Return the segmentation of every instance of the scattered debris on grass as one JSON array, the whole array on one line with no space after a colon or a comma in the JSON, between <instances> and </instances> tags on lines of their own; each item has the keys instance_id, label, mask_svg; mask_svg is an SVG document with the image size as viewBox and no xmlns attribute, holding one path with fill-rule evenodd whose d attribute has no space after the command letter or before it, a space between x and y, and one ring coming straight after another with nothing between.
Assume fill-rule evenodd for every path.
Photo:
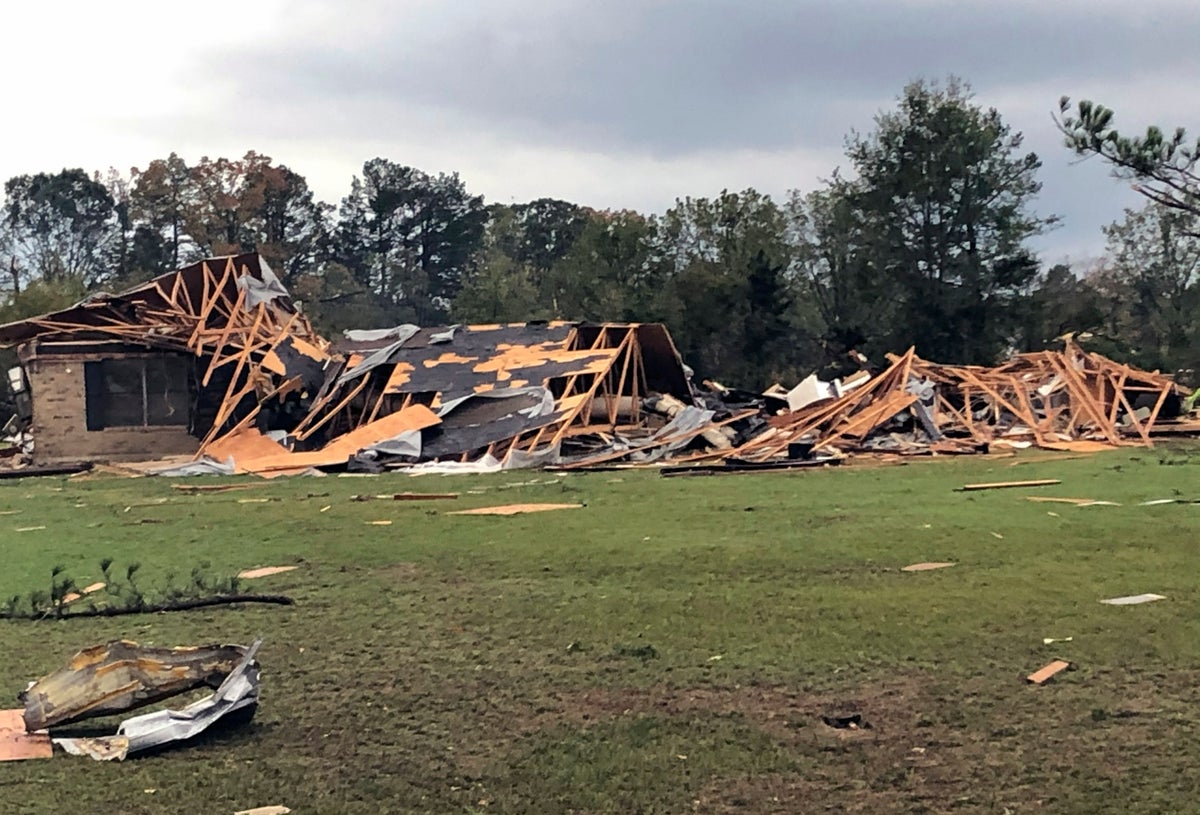
<instances>
[{"instance_id":1,"label":"scattered debris on grass","mask_svg":"<svg viewBox=\"0 0 1200 815\"><path fill-rule=\"evenodd\" d=\"M1096 499L1046 496L1025 496L1025 500L1032 502L1073 504L1077 505L1094 503Z\"/></svg>"},{"instance_id":2,"label":"scattered debris on grass","mask_svg":"<svg viewBox=\"0 0 1200 815\"><path fill-rule=\"evenodd\" d=\"M37 680L17 697L24 704L24 724L31 731L136 709L205 685L215 688L238 666L249 651L242 645L214 645L172 648L144 646L132 641L120 640L90 647L75 654L66 666Z\"/></svg>"},{"instance_id":3,"label":"scattered debris on grass","mask_svg":"<svg viewBox=\"0 0 1200 815\"><path fill-rule=\"evenodd\" d=\"M1072 663L1060 659L1052 662L1035 672L1026 677L1026 681L1032 684L1040 685L1044 684L1059 673L1070 668Z\"/></svg>"},{"instance_id":4,"label":"scattered debris on grass","mask_svg":"<svg viewBox=\"0 0 1200 815\"><path fill-rule=\"evenodd\" d=\"M1047 637L1042 640L1044 645L1048 645L1058 643L1065 643L1073 641L1073 636L1066 637L1059 638Z\"/></svg>"},{"instance_id":5,"label":"scattered debris on grass","mask_svg":"<svg viewBox=\"0 0 1200 815\"><path fill-rule=\"evenodd\" d=\"M1118 606L1142 604L1167 599L1162 595L1150 593L1144 593L1144 594L1125 596L1101 600L1100 602L1104 604Z\"/></svg>"},{"instance_id":6,"label":"scattered debris on grass","mask_svg":"<svg viewBox=\"0 0 1200 815\"><path fill-rule=\"evenodd\" d=\"M247 490L260 488L262 484L254 483L247 484L198 485L186 484L171 484L173 489L186 493L216 493Z\"/></svg>"},{"instance_id":7,"label":"scattered debris on grass","mask_svg":"<svg viewBox=\"0 0 1200 815\"><path fill-rule=\"evenodd\" d=\"M88 595L93 594L101 590L106 588L107 584L104 582L96 582L76 591L70 591L62 597L63 604L69 604L77 601Z\"/></svg>"},{"instance_id":8,"label":"scattered debris on grass","mask_svg":"<svg viewBox=\"0 0 1200 815\"><path fill-rule=\"evenodd\" d=\"M584 504L540 503L527 503L485 507L448 512L447 515L495 515L506 516L525 513L530 513L555 510L581 508L585 506Z\"/></svg>"},{"instance_id":9,"label":"scattered debris on grass","mask_svg":"<svg viewBox=\"0 0 1200 815\"><path fill-rule=\"evenodd\" d=\"M276 566L262 567L244 570L238 573L237 577L241 579L256 579L287 572L298 569L298 566L292 565L290 566Z\"/></svg>"},{"instance_id":10,"label":"scattered debris on grass","mask_svg":"<svg viewBox=\"0 0 1200 815\"><path fill-rule=\"evenodd\" d=\"M292 810L286 806L276 805L271 805L250 809L237 811L232 815L288 815Z\"/></svg>"},{"instance_id":11,"label":"scattered debris on grass","mask_svg":"<svg viewBox=\"0 0 1200 815\"><path fill-rule=\"evenodd\" d=\"M85 755L97 760L122 760L129 755L185 742L197 736L221 719L248 723L257 708L260 673L255 657L262 641L257 639L248 649L237 646L220 646L226 649L239 649L240 657L218 685L214 693L178 710L163 710L133 717L122 722L113 737L55 738L54 743L73 755ZM187 688L166 694L159 690L157 700L182 693ZM144 705L149 702L139 701L122 709L126 710ZM206 685L214 675L210 668L205 679ZM89 712L76 719L98 715ZM196 649L172 649L178 651L190 651Z\"/></svg>"},{"instance_id":12,"label":"scattered debris on grass","mask_svg":"<svg viewBox=\"0 0 1200 815\"><path fill-rule=\"evenodd\" d=\"M864 720L860 712L846 715L823 715L821 718L823 723L832 728L839 729L848 729L852 730L863 729L869 729L872 727L870 723Z\"/></svg>"},{"instance_id":13,"label":"scattered debris on grass","mask_svg":"<svg viewBox=\"0 0 1200 815\"><path fill-rule=\"evenodd\" d=\"M901 571L908 572L916 572L947 568L956 565L952 562L921 562L902 567Z\"/></svg>"},{"instance_id":14,"label":"scattered debris on grass","mask_svg":"<svg viewBox=\"0 0 1200 815\"><path fill-rule=\"evenodd\" d=\"M1021 488L1057 485L1063 483L1059 479L1039 479L1037 480L993 482L988 482L962 485L958 491L976 491L996 489Z\"/></svg>"}]
</instances>

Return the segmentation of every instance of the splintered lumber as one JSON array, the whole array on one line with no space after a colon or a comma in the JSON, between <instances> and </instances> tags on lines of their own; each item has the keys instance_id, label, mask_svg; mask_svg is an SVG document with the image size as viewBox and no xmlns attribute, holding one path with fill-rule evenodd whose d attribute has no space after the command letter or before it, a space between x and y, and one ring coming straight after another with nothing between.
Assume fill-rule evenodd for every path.
<instances>
[{"instance_id":1,"label":"splintered lumber","mask_svg":"<svg viewBox=\"0 0 1200 815\"><path fill-rule=\"evenodd\" d=\"M1036 480L976 483L963 485L957 491L979 491L983 490L1015 488L1047 486L1062 484L1061 480L1055 479L1040 479Z\"/></svg>"},{"instance_id":2,"label":"splintered lumber","mask_svg":"<svg viewBox=\"0 0 1200 815\"><path fill-rule=\"evenodd\" d=\"M835 450L843 454L889 452L893 454L978 452L986 446L1029 446L1087 454L1124 445L1152 446L1155 434L1200 432L1200 424L1173 420L1166 409L1172 395L1181 400L1187 392L1165 374L1137 370L1081 348L1069 337L1061 349L1018 354L998 366L946 365L923 360L911 350L902 355L888 355L889 368L836 398L824 398L768 419L769 430L749 440L732 453L738 458L763 461L781 456L791 443L805 441L815 450Z\"/></svg>"},{"instance_id":3,"label":"splintered lumber","mask_svg":"<svg viewBox=\"0 0 1200 815\"><path fill-rule=\"evenodd\" d=\"M1042 685L1061 672L1070 668L1071 663L1064 660L1055 660L1042 668L1026 677L1027 682L1038 685Z\"/></svg>"}]
</instances>

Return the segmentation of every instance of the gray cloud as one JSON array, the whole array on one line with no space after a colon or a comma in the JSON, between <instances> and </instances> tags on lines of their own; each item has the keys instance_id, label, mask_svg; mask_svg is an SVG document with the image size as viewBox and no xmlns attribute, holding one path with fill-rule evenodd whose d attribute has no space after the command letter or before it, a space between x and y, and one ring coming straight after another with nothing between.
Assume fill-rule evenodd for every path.
<instances>
[{"instance_id":1,"label":"gray cloud","mask_svg":"<svg viewBox=\"0 0 1200 815\"><path fill-rule=\"evenodd\" d=\"M1189 0L1146 2L1137 7L1113 0L1002 3L965 0L842 0L838 2L609 0L603 3L555 0L420 2L368 1L337 8L311 0L297 0L280 19L278 30L257 48L206 54L190 75L210 84L239 111L236 134L243 144L270 152L279 144L302 173L306 154L345 168L341 189L364 159L378 154L435 170L460 170L468 184L495 199L556 194L593 205L661 210L677 195L704 195L752 184L778 197L790 188L812 189L832 169L847 132L866 129L911 78L958 75L972 83L982 104L995 105L1045 161L1039 212L1063 215L1064 226L1038 241L1048 256L1101 250L1099 228L1138 200L1097 164L1073 165L1049 117L1060 94L1090 95L1113 106L1130 126L1176 122L1179 94L1158 101L1155 83L1200 75L1193 34L1200 29L1200 5ZM192 120L164 123L183 138L204 130L207 111Z\"/></svg>"},{"instance_id":2,"label":"gray cloud","mask_svg":"<svg viewBox=\"0 0 1200 815\"><path fill-rule=\"evenodd\" d=\"M369 31L356 32L354 41L329 36L313 41L284 38L258 55L244 53L229 63L267 98L291 97L436 110L477 126L503 130L519 137L590 147L624 147L664 155L707 148L839 145L846 131L845 108L885 103L910 77L961 74L981 89L1049 80L1063 83L1041 102L1047 111L1076 78L1121 79L1129 75L1129 62L1143 60L1178 75L1196 75L1200 60L1194 54L1194 32L1200 29L1200 4L1150 5L1131 12L1095 3L914 3L849 0L834 3L611 0L605 3L460 1L435 6L379 4Z\"/></svg>"}]
</instances>

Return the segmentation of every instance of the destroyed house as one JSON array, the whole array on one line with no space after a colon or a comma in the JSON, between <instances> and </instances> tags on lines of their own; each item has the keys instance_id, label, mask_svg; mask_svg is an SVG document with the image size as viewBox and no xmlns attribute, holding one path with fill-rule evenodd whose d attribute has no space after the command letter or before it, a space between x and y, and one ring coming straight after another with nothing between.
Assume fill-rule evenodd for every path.
<instances>
[{"instance_id":1,"label":"destroyed house","mask_svg":"<svg viewBox=\"0 0 1200 815\"><path fill-rule=\"evenodd\" d=\"M35 462L140 460L181 455L221 463L227 471L284 474L324 466L343 466L360 454L405 462L485 460L504 467L556 461L564 454L600 454L683 443L700 435L712 413L695 414L688 375L666 329L658 324L578 324L562 322L352 331L334 347L315 332L265 262L253 253L205 260L118 294L99 294L63 311L0 326L0 344L17 346L31 402ZM646 398L669 399L673 410L665 415L646 410Z\"/></svg>"},{"instance_id":2,"label":"destroyed house","mask_svg":"<svg viewBox=\"0 0 1200 815\"><path fill-rule=\"evenodd\" d=\"M353 331L335 345L337 355L324 386L309 405L303 418L290 432L290 451L268 440L255 427L242 427L204 450L216 460L234 459L236 469L268 475L333 464L360 453L406 461L492 462L494 467L556 463L582 439L612 433L644 434L667 423L665 419L642 408L644 397L666 394L691 404L690 387L686 372L665 328L656 324L581 324L555 322L419 328L407 325L379 331Z\"/></svg>"},{"instance_id":3,"label":"destroyed house","mask_svg":"<svg viewBox=\"0 0 1200 815\"><path fill-rule=\"evenodd\" d=\"M24 374L21 384L31 395L35 460L41 463L72 460L127 460L195 453L233 417L253 410L262 393L322 384L325 342L315 335L268 266L253 254L206 260L116 294L98 293L68 309L0 326L0 345L15 346Z\"/></svg>"}]
</instances>

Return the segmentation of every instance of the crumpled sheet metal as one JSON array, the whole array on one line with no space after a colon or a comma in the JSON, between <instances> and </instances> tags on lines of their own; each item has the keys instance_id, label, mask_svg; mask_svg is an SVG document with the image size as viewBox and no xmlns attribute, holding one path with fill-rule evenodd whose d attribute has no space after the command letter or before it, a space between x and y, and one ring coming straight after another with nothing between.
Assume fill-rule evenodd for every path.
<instances>
[{"instance_id":1,"label":"crumpled sheet metal","mask_svg":"<svg viewBox=\"0 0 1200 815\"><path fill-rule=\"evenodd\" d=\"M141 646L131 641L117 641L85 649L77 653L65 667L34 682L17 697L24 703L24 722L30 731L135 709L201 686L218 687L242 661L247 652L245 646L229 645L171 648Z\"/></svg>"},{"instance_id":2,"label":"crumpled sheet metal","mask_svg":"<svg viewBox=\"0 0 1200 815\"><path fill-rule=\"evenodd\" d=\"M90 757L96 760L123 760L130 755L189 740L199 735L221 719L239 711L247 711L251 717L258 703L260 672L255 656L262 641L257 639L245 652L241 660L214 693L179 710L161 710L128 719L122 722L115 736L87 738L55 738L54 743L70 754Z\"/></svg>"}]
</instances>

